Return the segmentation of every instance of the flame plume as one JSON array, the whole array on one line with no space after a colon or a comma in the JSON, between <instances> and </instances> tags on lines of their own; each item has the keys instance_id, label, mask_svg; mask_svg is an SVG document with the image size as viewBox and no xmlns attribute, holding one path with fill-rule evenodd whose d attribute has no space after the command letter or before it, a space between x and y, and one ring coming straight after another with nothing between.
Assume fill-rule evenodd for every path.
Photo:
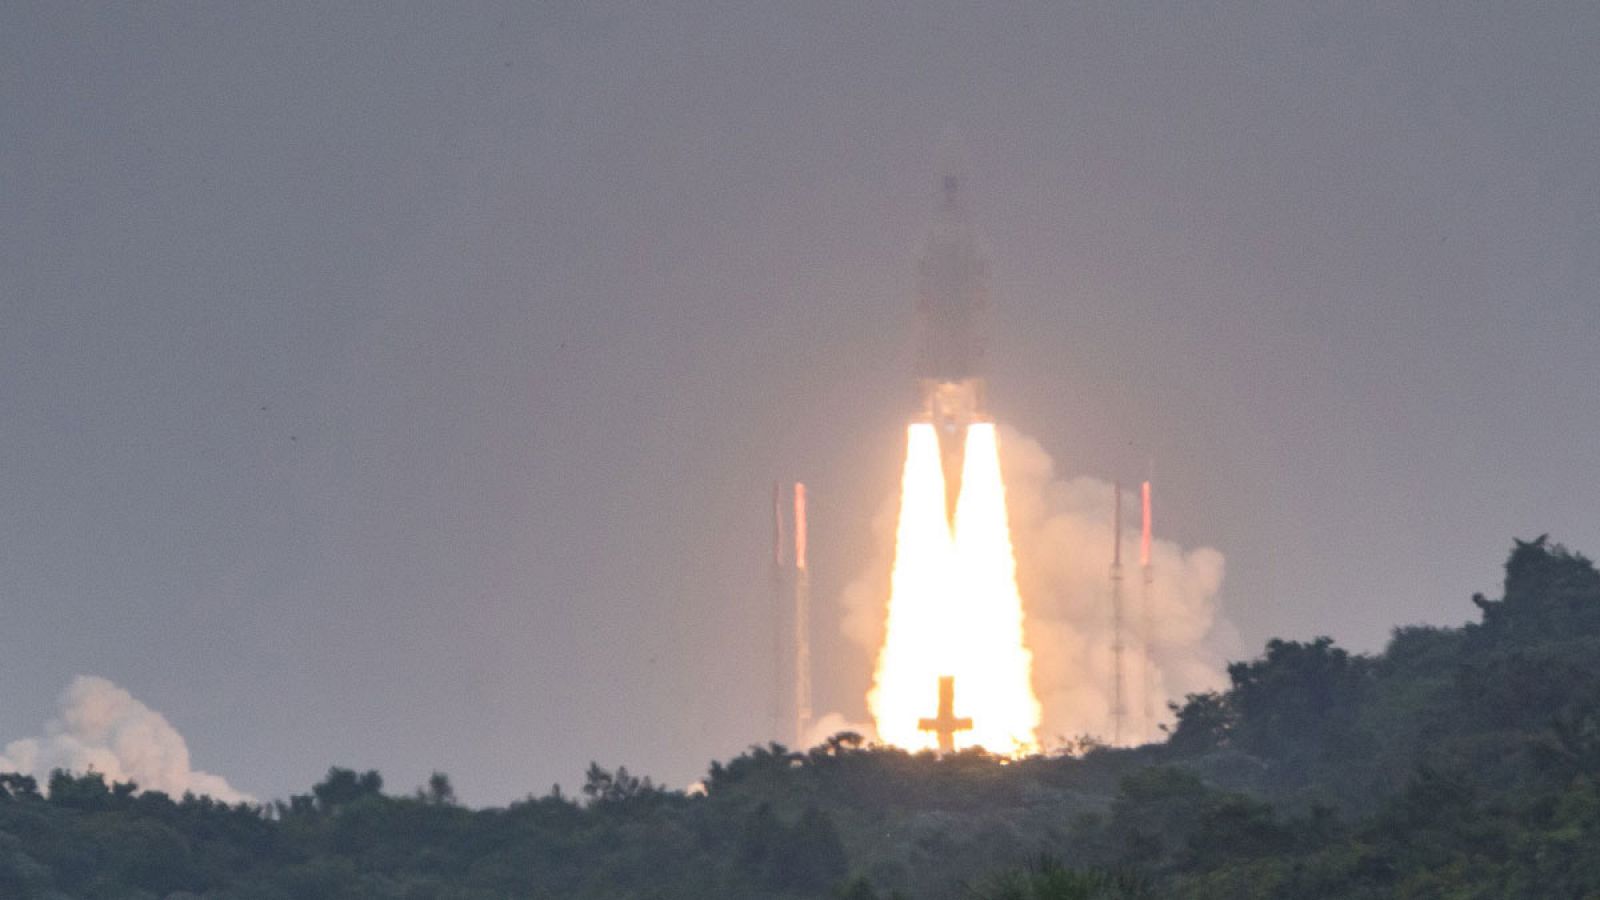
<instances>
[{"instance_id":1,"label":"flame plume","mask_svg":"<svg viewBox=\"0 0 1600 900\"><path fill-rule=\"evenodd\" d=\"M938 677L947 673L940 667L951 653L950 577L954 560L953 540L945 514L945 487L937 435L931 424L913 424L908 430L908 447L904 471L886 632L873 688L868 699L881 741L909 749L933 749L937 738L916 727L928 704L930 685L936 685Z\"/></svg>"},{"instance_id":2,"label":"flame plume","mask_svg":"<svg viewBox=\"0 0 1600 900\"><path fill-rule=\"evenodd\" d=\"M1041 710L1031 684L1031 655L1024 642L1022 614L994 425L980 422L967 428L963 467L953 529L946 516L945 485L936 430L928 423L910 425L885 638L868 702L881 740L911 750L934 749L938 740L935 734L918 729L918 719L933 714L939 677L955 676L957 715L971 717L973 728L954 735L957 749L980 746L992 752L1010 754L1033 751Z\"/></svg>"}]
</instances>

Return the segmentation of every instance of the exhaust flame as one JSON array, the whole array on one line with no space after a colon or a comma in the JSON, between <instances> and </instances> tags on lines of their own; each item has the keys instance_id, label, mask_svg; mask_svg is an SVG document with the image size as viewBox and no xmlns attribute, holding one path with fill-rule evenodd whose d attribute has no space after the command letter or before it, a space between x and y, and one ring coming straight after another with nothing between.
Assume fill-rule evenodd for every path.
<instances>
[{"instance_id":1,"label":"exhaust flame","mask_svg":"<svg viewBox=\"0 0 1600 900\"><path fill-rule=\"evenodd\" d=\"M868 702L881 740L913 751L938 747L938 735L918 728L919 721L937 712L939 678L954 676L954 716L971 718L973 728L955 733L956 749L979 746L996 753L1022 753L1036 749L1041 708L1031 686L1032 658L1024 643L1022 612L994 425L984 422L968 426L954 528L946 517L945 484L937 435L932 424L918 423L909 428L886 632Z\"/></svg>"}]
</instances>

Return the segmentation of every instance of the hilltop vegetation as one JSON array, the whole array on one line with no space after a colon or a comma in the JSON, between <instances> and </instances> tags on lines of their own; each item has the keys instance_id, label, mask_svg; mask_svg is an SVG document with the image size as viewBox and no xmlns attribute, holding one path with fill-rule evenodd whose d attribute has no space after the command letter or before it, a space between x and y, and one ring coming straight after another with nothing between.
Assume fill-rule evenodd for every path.
<instances>
[{"instance_id":1,"label":"hilltop vegetation","mask_svg":"<svg viewBox=\"0 0 1600 900\"><path fill-rule=\"evenodd\" d=\"M1379 656L1351 655L1325 639L1269 642L1262 657L1230 666L1227 691L1188 698L1166 744L1006 762L972 752L942 759L865 746L847 734L803 754L768 745L710 767L704 797L666 791L625 771L591 766L579 797L550 794L483 811L460 807L442 774L412 795L385 795L379 773L336 768L308 794L258 808L147 793L91 775L54 774L47 795L28 777L0 775L0 897L47 898L531 898L956 898L1413 898L1600 897L1600 575L1589 561L1543 539L1515 544L1500 600L1473 597L1481 621L1458 628L1402 627Z\"/></svg>"}]
</instances>

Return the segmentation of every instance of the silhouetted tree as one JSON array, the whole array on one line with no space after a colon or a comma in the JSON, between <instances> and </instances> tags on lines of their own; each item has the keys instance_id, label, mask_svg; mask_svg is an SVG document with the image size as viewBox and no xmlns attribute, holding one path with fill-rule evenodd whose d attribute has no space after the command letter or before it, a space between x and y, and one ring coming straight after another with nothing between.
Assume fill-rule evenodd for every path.
<instances>
[{"instance_id":1,"label":"silhouetted tree","mask_svg":"<svg viewBox=\"0 0 1600 900\"><path fill-rule=\"evenodd\" d=\"M113 795L102 774L91 770L78 777L65 770L56 769L51 772L48 791L50 801L53 805L83 810L97 810L110 808Z\"/></svg>"},{"instance_id":2,"label":"silhouetted tree","mask_svg":"<svg viewBox=\"0 0 1600 900\"><path fill-rule=\"evenodd\" d=\"M364 798L381 796L383 780L375 769L359 774L353 770L333 766L323 781L313 786L312 791L319 809L326 811L334 811Z\"/></svg>"},{"instance_id":3,"label":"silhouetted tree","mask_svg":"<svg viewBox=\"0 0 1600 900\"><path fill-rule=\"evenodd\" d=\"M1226 745L1235 723L1235 715L1226 697L1216 692L1189 694L1181 708L1176 704L1168 705L1175 715L1175 725L1162 727L1169 731L1169 747L1175 752L1186 754L1210 751Z\"/></svg>"},{"instance_id":4,"label":"silhouetted tree","mask_svg":"<svg viewBox=\"0 0 1600 900\"><path fill-rule=\"evenodd\" d=\"M448 776L444 773L436 771L430 775L426 786L418 790L418 798L429 804L451 806L456 805L457 801L453 787Z\"/></svg>"},{"instance_id":5,"label":"silhouetted tree","mask_svg":"<svg viewBox=\"0 0 1600 900\"><path fill-rule=\"evenodd\" d=\"M0 802L33 800L40 799L40 795L36 779L31 776L15 773L0 773Z\"/></svg>"},{"instance_id":6,"label":"silhouetted tree","mask_svg":"<svg viewBox=\"0 0 1600 900\"><path fill-rule=\"evenodd\" d=\"M1329 739L1354 727L1353 713L1365 697L1370 678L1367 661L1352 657L1324 636L1307 643L1278 640L1269 641L1264 659L1230 664L1228 671L1232 685L1226 702L1237 718L1228 731L1242 749L1260 755L1304 762L1308 758L1343 749L1330 745Z\"/></svg>"},{"instance_id":7,"label":"silhouetted tree","mask_svg":"<svg viewBox=\"0 0 1600 900\"><path fill-rule=\"evenodd\" d=\"M940 757L863 744L845 732L802 754L768 743L710 768L707 795L691 799L627 772L590 765L578 804L556 792L494 809L464 809L441 772L410 797L385 798L378 772L335 768L309 792L263 808L188 794L178 800L91 773L52 772L47 798L26 775L0 774L0 898L100 898L250 900L363 897L476 900L510 897L747 897L755 900L871 899L901 890L924 900L1173 897L1201 900L1600 897L1600 632L1600 577L1586 560L1540 538L1512 549L1503 600L1479 600L1485 621L1460 628L1400 627L1382 655L1352 656L1326 640L1271 641L1261 657L1231 665L1229 689L1187 698L1166 745L1009 760L974 751ZM1061 863L1021 865L1045 847L1064 855Z\"/></svg>"}]
</instances>

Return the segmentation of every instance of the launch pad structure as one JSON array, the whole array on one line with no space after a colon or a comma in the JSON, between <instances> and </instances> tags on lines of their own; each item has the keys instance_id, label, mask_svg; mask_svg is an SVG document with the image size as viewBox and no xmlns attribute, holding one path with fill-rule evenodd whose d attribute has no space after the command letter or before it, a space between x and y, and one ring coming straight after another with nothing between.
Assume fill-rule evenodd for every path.
<instances>
[{"instance_id":1,"label":"launch pad structure","mask_svg":"<svg viewBox=\"0 0 1600 900\"><path fill-rule=\"evenodd\" d=\"M786 584L787 579L785 525L785 491L782 483L774 482L772 486L772 534L771 557L772 624L769 660L771 669L770 729L769 733L775 736L782 733L785 716L785 675L784 654L785 641L782 610L787 595Z\"/></svg>"},{"instance_id":2,"label":"launch pad structure","mask_svg":"<svg viewBox=\"0 0 1600 900\"><path fill-rule=\"evenodd\" d=\"M957 732L971 730L973 726L973 720L968 717L956 717L954 713L954 684L955 680L953 676L940 676L937 683L938 695L938 705L935 717L918 719L918 730L934 732L938 740L938 747L941 754L954 753L954 737Z\"/></svg>"},{"instance_id":3,"label":"launch pad structure","mask_svg":"<svg viewBox=\"0 0 1600 900\"><path fill-rule=\"evenodd\" d=\"M1147 478L1140 485L1141 526L1139 552L1140 590L1138 616L1133 622L1135 642L1140 661L1137 684L1140 700L1136 714L1144 736L1153 732L1157 721L1155 702L1157 673L1152 652L1154 584L1152 553L1152 481ZM1113 635L1112 640L1113 671L1112 676L1112 739L1115 746L1123 742L1130 712L1127 702L1128 673L1125 667L1126 633L1129 623L1123 590L1124 575L1121 556L1122 534L1122 489L1120 480L1113 483L1113 550L1109 581Z\"/></svg>"},{"instance_id":4,"label":"launch pad structure","mask_svg":"<svg viewBox=\"0 0 1600 900\"><path fill-rule=\"evenodd\" d=\"M1141 484L1141 532L1140 555L1141 583L1140 614L1140 647L1143 663L1141 675L1142 715L1145 735L1153 734L1156 725L1155 684L1156 671L1152 652L1154 619L1153 610L1153 595L1154 575L1152 561L1152 481L1148 477Z\"/></svg>"},{"instance_id":5,"label":"launch pad structure","mask_svg":"<svg viewBox=\"0 0 1600 900\"><path fill-rule=\"evenodd\" d=\"M789 734L795 747L803 749L812 726L811 589L808 550L809 533L806 485L797 481L790 486L775 481L772 492L772 666L771 732L774 736Z\"/></svg>"},{"instance_id":6,"label":"launch pad structure","mask_svg":"<svg viewBox=\"0 0 1600 900\"><path fill-rule=\"evenodd\" d=\"M1119 480L1113 484L1113 558L1110 571L1111 613L1112 617L1113 692L1112 707L1113 731L1112 742L1114 746L1120 746L1124 736L1126 715L1124 656L1124 616L1122 590L1123 576L1121 558L1122 528L1121 521L1122 493L1121 484Z\"/></svg>"},{"instance_id":7,"label":"launch pad structure","mask_svg":"<svg viewBox=\"0 0 1600 900\"><path fill-rule=\"evenodd\" d=\"M796 482L794 486L794 617L795 673L795 723L796 747L803 749L809 733L813 716L811 692L812 688L812 670L810 641L811 593L807 550L808 533L806 491L804 483Z\"/></svg>"}]
</instances>

